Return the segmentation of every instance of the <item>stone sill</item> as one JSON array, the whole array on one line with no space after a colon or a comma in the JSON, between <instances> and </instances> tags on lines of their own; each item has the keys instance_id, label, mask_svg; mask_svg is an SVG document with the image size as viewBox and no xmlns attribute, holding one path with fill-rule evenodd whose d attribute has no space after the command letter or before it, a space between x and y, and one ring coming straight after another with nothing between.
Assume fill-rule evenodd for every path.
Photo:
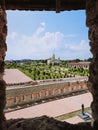
<instances>
[{"instance_id":1,"label":"stone sill","mask_svg":"<svg viewBox=\"0 0 98 130\"><path fill-rule=\"evenodd\" d=\"M38 117L30 119L15 119L7 120L6 124L7 130L95 130L91 127L91 123L81 123L83 122L76 124L71 124L66 122L62 122L50 117L44 116L40 116L42 117Z\"/></svg>"}]
</instances>

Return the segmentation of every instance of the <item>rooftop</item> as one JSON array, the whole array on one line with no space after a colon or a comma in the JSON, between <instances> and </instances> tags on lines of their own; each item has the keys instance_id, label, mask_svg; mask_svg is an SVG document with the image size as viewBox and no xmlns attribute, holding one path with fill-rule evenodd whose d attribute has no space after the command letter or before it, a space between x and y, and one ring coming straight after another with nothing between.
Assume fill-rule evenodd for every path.
<instances>
[{"instance_id":1,"label":"rooftop","mask_svg":"<svg viewBox=\"0 0 98 130\"><path fill-rule=\"evenodd\" d=\"M67 64L74 65L89 65L91 63L89 62L70 62Z\"/></svg>"}]
</instances>

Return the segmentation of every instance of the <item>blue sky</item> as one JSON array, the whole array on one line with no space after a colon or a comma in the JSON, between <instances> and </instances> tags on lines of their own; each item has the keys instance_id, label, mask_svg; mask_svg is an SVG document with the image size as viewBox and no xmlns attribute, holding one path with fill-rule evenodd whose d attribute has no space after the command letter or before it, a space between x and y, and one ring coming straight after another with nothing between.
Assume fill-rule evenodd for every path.
<instances>
[{"instance_id":1,"label":"blue sky","mask_svg":"<svg viewBox=\"0 0 98 130\"><path fill-rule=\"evenodd\" d=\"M46 59L52 56L52 54L55 54L56 58L61 57L59 58L65 60L78 58L81 59L86 59L92 56L90 52L90 50L88 38L88 29L85 24L86 22L86 18L85 11L65 11L60 13L43 11L42 12L38 11L32 11L34 12L28 11L7 11L7 20L8 30L7 43L8 49L6 55L6 60L8 60L15 59L13 60L22 59Z\"/></svg>"}]
</instances>

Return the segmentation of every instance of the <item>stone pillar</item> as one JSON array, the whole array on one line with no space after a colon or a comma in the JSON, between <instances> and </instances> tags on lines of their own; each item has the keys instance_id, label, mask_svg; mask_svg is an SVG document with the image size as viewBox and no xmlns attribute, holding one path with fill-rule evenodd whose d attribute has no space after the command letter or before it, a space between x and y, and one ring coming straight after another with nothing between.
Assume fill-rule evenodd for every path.
<instances>
[{"instance_id":1,"label":"stone pillar","mask_svg":"<svg viewBox=\"0 0 98 130\"><path fill-rule=\"evenodd\" d=\"M7 27L6 23L7 25L6 16L6 11L4 5L4 0L0 1L0 130L5 130L5 124L4 124L6 119L5 118L4 113L4 109L6 102L6 92L5 87L6 85L3 79L4 69L4 65L5 53L7 49L6 42L7 31Z\"/></svg>"},{"instance_id":2,"label":"stone pillar","mask_svg":"<svg viewBox=\"0 0 98 130\"><path fill-rule=\"evenodd\" d=\"M87 0L86 5L86 24L89 28L88 37L89 37L90 51L92 52L93 56L92 62L91 62L89 70L90 71L90 75L89 79L88 86L89 89L92 94L93 98L93 102L91 104L92 114L94 121L96 121L98 121L98 5L98 0ZM97 126L98 124L98 122L97 122Z\"/></svg>"}]
</instances>

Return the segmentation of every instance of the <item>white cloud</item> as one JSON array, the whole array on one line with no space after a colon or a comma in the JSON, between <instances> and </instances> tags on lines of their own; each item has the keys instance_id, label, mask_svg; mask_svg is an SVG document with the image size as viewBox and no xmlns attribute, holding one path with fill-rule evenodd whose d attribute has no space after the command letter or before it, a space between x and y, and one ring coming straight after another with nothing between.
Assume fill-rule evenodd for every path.
<instances>
[{"instance_id":1,"label":"white cloud","mask_svg":"<svg viewBox=\"0 0 98 130\"><path fill-rule=\"evenodd\" d=\"M49 58L53 53L57 54L57 56L65 59L69 57L70 58L72 59L73 56L73 59L76 55L80 57L82 57L82 53L85 54L88 52L88 44L83 40L80 41L80 43L70 43L70 39L74 37L75 35L70 34L70 35L65 36L63 33L59 32L49 32L45 31L45 22L41 23L39 28L36 29L34 34L30 36L26 35L22 35L15 33L17 32L11 32L13 33L9 34L7 38L8 48L6 59L22 59L26 58L31 59L42 59ZM66 43L66 36L67 38L68 40L68 36L69 36L69 43L70 44ZM73 52L74 50L74 54Z\"/></svg>"},{"instance_id":2,"label":"white cloud","mask_svg":"<svg viewBox=\"0 0 98 130\"><path fill-rule=\"evenodd\" d=\"M41 22L43 23L40 23L40 27L38 28L37 29L35 33L37 34L35 35L38 35L45 31L45 22Z\"/></svg>"},{"instance_id":3,"label":"white cloud","mask_svg":"<svg viewBox=\"0 0 98 130\"><path fill-rule=\"evenodd\" d=\"M80 43L70 43L65 45L65 48L69 50L76 51L81 51L88 50L89 49L89 45L88 42L87 44L85 40L81 40Z\"/></svg>"},{"instance_id":4,"label":"white cloud","mask_svg":"<svg viewBox=\"0 0 98 130\"><path fill-rule=\"evenodd\" d=\"M43 32L44 32L44 27L40 27L36 30L36 34L38 35Z\"/></svg>"},{"instance_id":5,"label":"white cloud","mask_svg":"<svg viewBox=\"0 0 98 130\"><path fill-rule=\"evenodd\" d=\"M74 34L69 34L64 37L68 38L75 38L77 36Z\"/></svg>"},{"instance_id":6,"label":"white cloud","mask_svg":"<svg viewBox=\"0 0 98 130\"><path fill-rule=\"evenodd\" d=\"M12 57L11 59L16 58L14 59L20 58L20 59L24 57L25 58L45 58L43 57L47 58L53 53L54 53L55 50L58 50L60 45L63 38L63 34L59 32L45 32L43 31L45 31L45 26L40 26L40 27L36 29L34 34L32 36L22 35L12 32L12 33L8 35L7 39L8 47L7 57L5 58ZM46 25L43 23L41 23L41 25ZM43 32L45 33L42 34L42 31ZM15 34L17 35L12 35ZM12 38L13 36L13 40Z\"/></svg>"},{"instance_id":7,"label":"white cloud","mask_svg":"<svg viewBox=\"0 0 98 130\"><path fill-rule=\"evenodd\" d=\"M45 26L46 25L45 22L41 22L43 23L40 23L40 25Z\"/></svg>"},{"instance_id":8,"label":"white cloud","mask_svg":"<svg viewBox=\"0 0 98 130\"><path fill-rule=\"evenodd\" d=\"M17 37L17 33L15 32L13 32L7 36L7 38L13 40Z\"/></svg>"}]
</instances>

